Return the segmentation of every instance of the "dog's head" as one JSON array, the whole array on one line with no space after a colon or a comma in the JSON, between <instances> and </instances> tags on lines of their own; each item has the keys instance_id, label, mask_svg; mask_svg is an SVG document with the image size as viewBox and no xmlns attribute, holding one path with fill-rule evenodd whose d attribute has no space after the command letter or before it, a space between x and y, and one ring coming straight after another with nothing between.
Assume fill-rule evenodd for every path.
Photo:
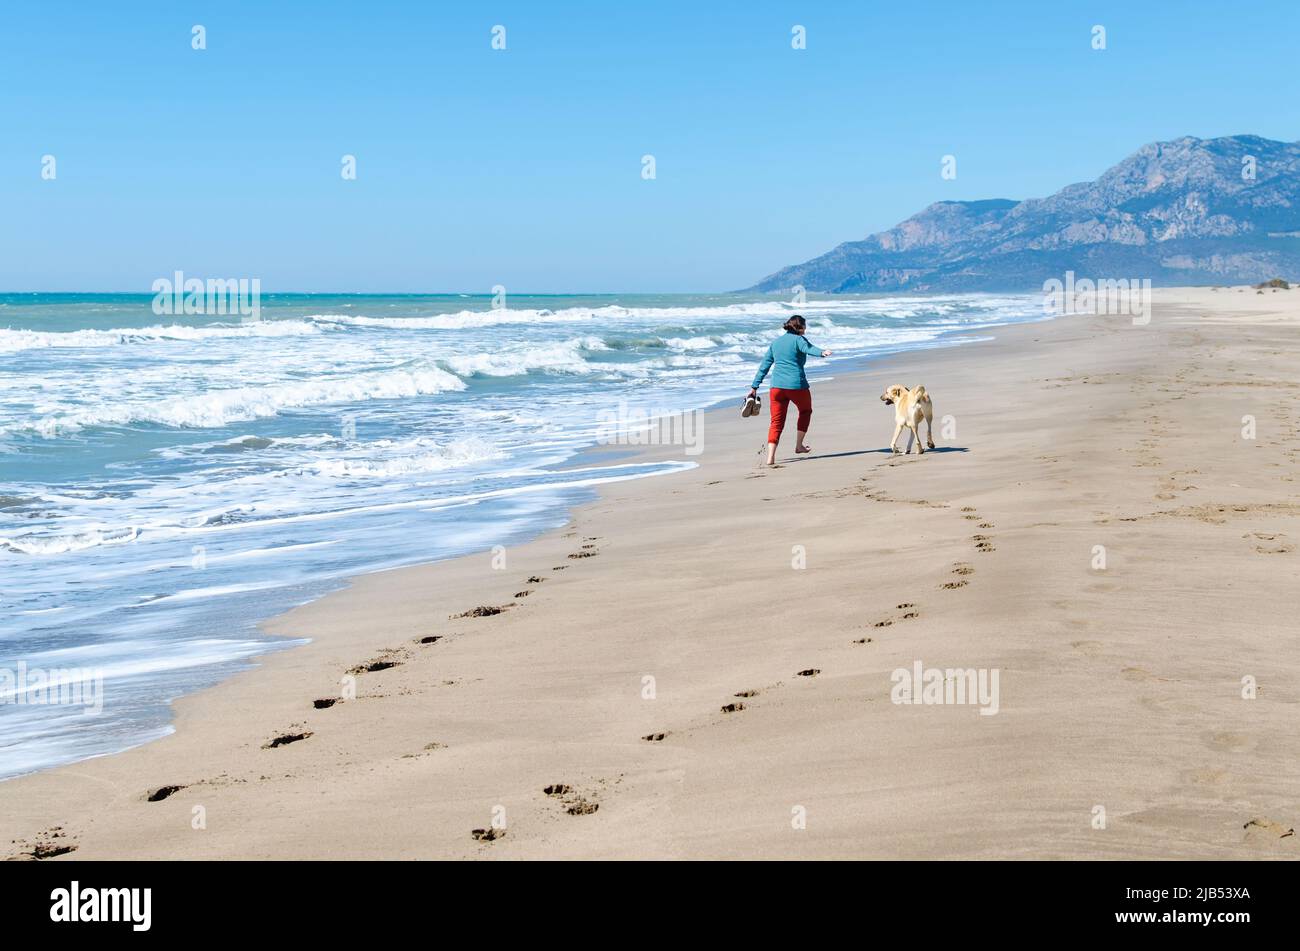
<instances>
[{"instance_id":1,"label":"dog's head","mask_svg":"<svg viewBox=\"0 0 1300 951\"><path fill-rule=\"evenodd\" d=\"M906 396L908 392L907 388L901 385L893 385L888 387L880 397L881 401L887 405L891 405L897 402L901 402Z\"/></svg>"}]
</instances>

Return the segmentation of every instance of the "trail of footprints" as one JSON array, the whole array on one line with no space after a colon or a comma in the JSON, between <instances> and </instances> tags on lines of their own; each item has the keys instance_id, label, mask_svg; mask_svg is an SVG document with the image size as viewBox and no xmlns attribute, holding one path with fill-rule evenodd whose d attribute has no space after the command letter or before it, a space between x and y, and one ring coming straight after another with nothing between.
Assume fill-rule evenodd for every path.
<instances>
[{"instance_id":1,"label":"trail of footprints","mask_svg":"<svg viewBox=\"0 0 1300 951\"><path fill-rule=\"evenodd\" d=\"M967 506L961 509L963 519L978 522L979 529L992 529L996 526L982 517L974 507ZM984 534L977 534L970 537L975 544L976 551L980 553L990 553L996 550L991 536ZM954 585L955 588L961 585Z\"/></svg>"},{"instance_id":2,"label":"trail of footprints","mask_svg":"<svg viewBox=\"0 0 1300 951\"><path fill-rule=\"evenodd\" d=\"M914 602L903 602L896 605L895 613L875 621L872 625L873 629L884 629L899 623L918 618L921 613ZM954 590L970 585L969 577L975 573L975 568L968 562L960 561L953 564L951 573L954 577L940 585L941 589ZM745 700L758 696L760 691L752 688L737 691L729 701L720 707L720 712L725 715L735 714L746 710ZM993 523L986 520L974 507L966 506L961 509L963 519L979 523L978 528L986 530L996 528ZM983 533L972 536L976 552L988 553L996 550L991 536ZM796 676L812 677L821 673L820 669L809 668L798 672ZM646 741L662 741L668 733L653 733L641 738ZM864 636L851 641L855 645L866 645L874 642L874 637ZM857 489L857 493L874 496L874 490Z\"/></svg>"},{"instance_id":3,"label":"trail of footprints","mask_svg":"<svg viewBox=\"0 0 1300 951\"><path fill-rule=\"evenodd\" d=\"M32 843L14 841L19 848L18 856L38 860L57 856L75 850L76 844L54 840L67 838L62 830L57 828L45 833ZM476 619L496 616L518 606L517 600L532 594L548 578L534 574L526 579L524 588L514 594L515 601L502 605L480 605L450 616L451 620ZM388 670L402 665L410 656L410 651L402 647L380 650L377 656L347 669L346 674L354 677ZM599 804L592 796L577 794L567 784L553 784L544 789L546 795L560 799L569 815L590 815L598 810ZM261 745L263 750L274 750L309 739L315 733L303 724L292 724L289 729L273 736ZM185 784L166 784L147 790L142 799L150 803L161 802L189 787ZM572 561L598 556L597 537L585 537L577 550L567 555ZM471 835L476 841L491 842L503 837L506 830L494 828L472 830ZM321 697L310 701L313 711L329 710L345 702L339 697ZM445 748L444 743L430 742L419 752L403 754L402 759L414 759ZM442 641L446 635L424 635L412 642L419 647L429 647ZM652 742L662 741L668 734L664 732L649 734L642 739ZM559 565L551 570L564 570L568 565Z\"/></svg>"},{"instance_id":4,"label":"trail of footprints","mask_svg":"<svg viewBox=\"0 0 1300 951\"><path fill-rule=\"evenodd\" d=\"M595 814L600 805L592 796L575 793L570 785L558 783L546 786L543 791L547 796L561 800L568 815L578 816ZM526 579L524 588L513 595L515 601L502 605L480 605L450 617L451 620L491 617L499 615L518 606L518 600L530 596L547 578L534 574ZM387 669L398 665L403 661L390 658L405 655L403 651L390 649L382 652L379 659L352 668L349 673L353 675ZM598 537L584 537L579 549L566 556L570 560L580 560L599 556ZM494 827L471 829L471 837L476 841L486 843L497 841L506 835L506 829ZM427 753L447 748L443 743L431 742L419 753L403 754L405 759L417 758ZM328 709L340 702L332 697L314 700L314 709ZM442 640L443 635L429 635L416 639L419 646L430 646ZM649 734L642 739L654 742L663 741L667 733ZM308 738L311 732L293 739L283 738L287 742ZM568 565L553 566L552 571L567 570ZM573 537L574 532L563 537Z\"/></svg>"},{"instance_id":5,"label":"trail of footprints","mask_svg":"<svg viewBox=\"0 0 1300 951\"><path fill-rule=\"evenodd\" d=\"M569 816L591 815L598 811L599 803L594 797L576 792L569 784L555 783L543 788L545 795L560 802ZM515 593L515 601L504 605L480 605L450 617L453 621L497 616L518 605L517 601L530 595L546 578L540 575L530 575L525 582L526 587ZM355 676L384 671L400 666L410 655L405 649L390 648L380 651L378 656L349 668L348 674ZM76 845L52 841L64 836L61 830L52 830L45 838L25 848L25 854L35 859L51 857L75 850ZM289 730L276 735L263 744L263 749L273 750L309 739L314 733L301 724L294 724ZM873 627L879 630L920 616L915 602L903 602L896 605L896 614L876 621ZM759 696L759 689L745 689L735 693L733 699L719 708L724 716L746 710L745 700ZM144 797L147 802L162 802L188 786L181 784L168 784L149 790ZM946 590L963 587L974 570L968 563L958 561L951 572L958 578L943 585ZM567 555L571 561L598 556L597 537L585 537L578 550ZM470 830L475 841L489 843L504 838L506 830L493 827ZM962 508L963 519L979 522L980 529L992 529L994 525L984 520L973 507ZM342 702L341 698L325 697L312 700L312 708L317 711L332 709ZM988 535L975 535L976 550L983 553L995 550ZM425 635L413 642L420 647L432 646L442 640L445 635ZM642 735L642 742L662 743L670 734L669 730ZM413 758L444 748L444 744L431 742L419 753L405 754L403 758ZM819 668L810 667L797 671L794 676L812 679L822 673ZM865 636L851 642L856 645L873 643L873 637ZM566 570L567 565L558 565L552 571Z\"/></svg>"},{"instance_id":6,"label":"trail of footprints","mask_svg":"<svg viewBox=\"0 0 1300 951\"><path fill-rule=\"evenodd\" d=\"M555 783L543 788L545 795L560 802L569 816L591 815L598 811L599 803L594 797L576 792L569 784ZM516 601L503 605L480 605L450 617L453 621L497 616L518 605L517 601L530 595L547 578L532 574L525 581L526 587L514 595ZM348 674L355 676L378 672L400 666L409 656L406 650L393 648L380 651L378 656L349 669ZM309 739L314 732L296 723L287 731L274 736L262 746L271 750ZM917 604L910 602L896 604L895 614L875 621L872 628L881 629L919 617ZM745 700L759 696L760 690L746 689L736 692L731 700L720 707L720 713L727 715L739 713L746 709ZM953 565L952 573L957 578L941 585L946 589L961 588L969 583L966 577L974 573L974 568L964 561ZM597 537L585 537L578 550L567 555L571 561L598 556ZM145 797L148 802L161 802L187 787L183 785L164 785L149 791ZM493 827L470 830L472 839L489 844L505 836L506 830ZM38 844L30 850L34 857L46 857L75 849L75 845ZM979 529L993 529L993 524L984 520L973 507L961 509L964 520L980 522ZM995 550L990 536L980 534L972 537L978 552L985 553ZM313 700L313 709L319 711L333 708L342 702L339 698L327 697ZM642 735L641 741L654 743L663 742L670 734L669 730ZM425 647L438 643L444 635L428 635L416 639L415 644ZM797 671L794 676L812 679L822 673L819 668L810 667ZM446 747L437 742L427 744L420 754L406 754L403 758L412 758ZM873 637L865 636L851 642L856 645L873 643ZM558 565L552 571L566 570L567 565Z\"/></svg>"}]
</instances>

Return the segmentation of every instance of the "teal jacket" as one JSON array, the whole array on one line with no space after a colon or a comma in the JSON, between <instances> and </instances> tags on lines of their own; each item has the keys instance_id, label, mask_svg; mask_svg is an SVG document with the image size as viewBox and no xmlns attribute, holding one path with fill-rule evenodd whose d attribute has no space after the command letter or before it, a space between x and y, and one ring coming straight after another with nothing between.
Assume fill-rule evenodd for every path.
<instances>
[{"instance_id":1,"label":"teal jacket","mask_svg":"<svg viewBox=\"0 0 1300 951\"><path fill-rule=\"evenodd\" d=\"M772 387L783 389L810 389L804 370L805 359L809 353L820 357L822 352L820 348L815 347L802 335L788 331L774 342L768 348L752 384L755 389L762 383L768 372L772 370Z\"/></svg>"}]
</instances>

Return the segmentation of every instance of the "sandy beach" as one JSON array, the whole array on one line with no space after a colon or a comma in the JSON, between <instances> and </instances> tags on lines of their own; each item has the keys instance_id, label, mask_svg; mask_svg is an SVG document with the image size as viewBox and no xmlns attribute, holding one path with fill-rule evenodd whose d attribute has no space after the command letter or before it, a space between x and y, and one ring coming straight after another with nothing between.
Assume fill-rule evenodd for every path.
<instances>
[{"instance_id":1,"label":"sandy beach","mask_svg":"<svg viewBox=\"0 0 1300 951\"><path fill-rule=\"evenodd\" d=\"M883 357L858 372L814 375L813 455L795 459L789 430L774 470L758 466L765 421L742 419L733 405L707 414L700 456L670 445L641 450L645 457L699 462L683 473L608 485L559 532L499 553L374 574L268 624L273 633L313 640L175 705L175 734L140 748L0 783L0 837L10 858L589 858L1297 858L1300 815L1300 654L1295 650L1300 500L1296 403L1300 291L1158 290L1149 325L1124 317L1075 317L995 329L981 342ZM997 670L998 705L893 703L896 669ZM877 397L894 382L925 385L935 402L935 453L890 456L893 413Z\"/></svg>"}]
</instances>

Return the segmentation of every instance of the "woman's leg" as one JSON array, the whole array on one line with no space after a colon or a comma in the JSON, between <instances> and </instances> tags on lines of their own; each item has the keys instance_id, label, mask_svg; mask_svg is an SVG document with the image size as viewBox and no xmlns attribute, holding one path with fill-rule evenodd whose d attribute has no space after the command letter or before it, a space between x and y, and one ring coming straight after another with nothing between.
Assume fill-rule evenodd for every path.
<instances>
[{"instance_id":1,"label":"woman's leg","mask_svg":"<svg viewBox=\"0 0 1300 951\"><path fill-rule=\"evenodd\" d=\"M785 423L786 414L791 397L790 391L772 387L769 392L769 401L771 421L768 434L767 457L767 465L774 465L777 445Z\"/></svg>"},{"instance_id":2,"label":"woman's leg","mask_svg":"<svg viewBox=\"0 0 1300 951\"><path fill-rule=\"evenodd\" d=\"M793 392L791 399L799 410L799 415L797 425L797 439L795 453L804 453L811 452L810 448L805 445L804 441L810 424L812 413L812 405L811 390L798 390Z\"/></svg>"}]
</instances>

